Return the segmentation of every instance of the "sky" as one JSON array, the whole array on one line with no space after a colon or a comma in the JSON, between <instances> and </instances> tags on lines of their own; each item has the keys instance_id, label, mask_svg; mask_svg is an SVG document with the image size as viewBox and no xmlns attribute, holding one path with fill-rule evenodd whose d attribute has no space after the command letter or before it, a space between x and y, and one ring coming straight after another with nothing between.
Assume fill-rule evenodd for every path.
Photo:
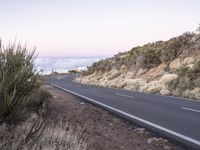
<instances>
[{"instance_id":1,"label":"sky","mask_svg":"<svg viewBox=\"0 0 200 150\"><path fill-rule=\"evenodd\" d=\"M194 31L200 22L199 14L200 14L200 0L0 0L0 37L5 44L16 39L22 43L26 43L29 48L36 47L39 57L106 57L111 56L117 53L129 50L135 46L142 45L146 43L161 40L166 40L170 38L181 34L187 31Z\"/></svg>"}]
</instances>

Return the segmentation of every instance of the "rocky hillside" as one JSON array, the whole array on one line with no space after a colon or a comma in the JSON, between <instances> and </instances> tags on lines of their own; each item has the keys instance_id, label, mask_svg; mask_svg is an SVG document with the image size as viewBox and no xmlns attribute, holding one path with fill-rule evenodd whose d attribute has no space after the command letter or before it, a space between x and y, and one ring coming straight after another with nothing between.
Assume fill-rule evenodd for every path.
<instances>
[{"instance_id":1,"label":"rocky hillside","mask_svg":"<svg viewBox=\"0 0 200 150\"><path fill-rule=\"evenodd\" d=\"M143 46L134 47L129 51L118 54L111 58L106 59L95 63L84 72L80 78L76 79L76 82L95 85L117 88L123 88L123 89L155 94L168 95L179 96L194 99L200 99L200 34L187 32L182 35L177 37L172 38L167 41L158 41L153 43L149 43Z\"/></svg>"}]
</instances>

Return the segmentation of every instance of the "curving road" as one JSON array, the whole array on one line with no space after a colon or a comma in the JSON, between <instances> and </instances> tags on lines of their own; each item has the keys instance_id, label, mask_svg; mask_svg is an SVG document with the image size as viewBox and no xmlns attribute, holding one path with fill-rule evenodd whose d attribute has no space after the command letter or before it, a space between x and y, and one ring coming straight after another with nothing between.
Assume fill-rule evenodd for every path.
<instances>
[{"instance_id":1,"label":"curving road","mask_svg":"<svg viewBox=\"0 0 200 150\"><path fill-rule=\"evenodd\" d=\"M88 85L84 85L72 82L75 75L69 75L61 78L51 77L48 79L48 83L56 87L66 91L80 97L89 102L102 107L110 111L139 125L147 128L162 135L175 140L187 146L192 149L200 149L200 102L191 101L181 98L170 97L154 95L128 91L95 86Z\"/></svg>"}]
</instances>

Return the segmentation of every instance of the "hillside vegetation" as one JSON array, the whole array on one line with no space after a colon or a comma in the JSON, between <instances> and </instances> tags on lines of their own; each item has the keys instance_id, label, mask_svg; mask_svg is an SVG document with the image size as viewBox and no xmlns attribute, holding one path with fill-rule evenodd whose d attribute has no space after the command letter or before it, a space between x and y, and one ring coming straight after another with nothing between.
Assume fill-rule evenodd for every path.
<instances>
[{"instance_id":1,"label":"hillside vegetation","mask_svg":"<svg viewBox=\"0 0 200 150\"><path fill-rule=\"evenodd\" d=\"M172 38L167 41L159 41L132 48L131 50L126 52L120 53L111 58L106 59L95 63L84 72L80 78L76 79L76 82L95 85L117 88L123 88L123 89L156 94L167 95L171 95L185 97L195 99L200 99L200 34L195 33L191 32L187 32L179 36Z\"/></svg>"}]
</instances>

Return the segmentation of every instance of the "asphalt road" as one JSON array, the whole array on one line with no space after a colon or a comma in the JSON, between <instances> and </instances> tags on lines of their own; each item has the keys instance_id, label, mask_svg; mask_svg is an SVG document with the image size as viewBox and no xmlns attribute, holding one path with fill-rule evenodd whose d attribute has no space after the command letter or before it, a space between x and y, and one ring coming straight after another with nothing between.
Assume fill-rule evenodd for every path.
<instances>
[{"instance_id":1,"label":"asphalt road","mask_svg":"<svg viewBox=\"0 0 200 150\"><path fill-rule=\"evenodd\" d=\"M200 102L191 101L181 98L170 97L154 95L122 90L95 86L84 85L72 82L74 75L70 75L60 78L52 77L48 79L48 82L56 87L71 93L77 96L81 97L85 100L89 102L102 107L116 114L150 130L152 130L162 135L175 140L184 144L188 146L192 149L200 149Z\"/></svg>"}]
</instances>

